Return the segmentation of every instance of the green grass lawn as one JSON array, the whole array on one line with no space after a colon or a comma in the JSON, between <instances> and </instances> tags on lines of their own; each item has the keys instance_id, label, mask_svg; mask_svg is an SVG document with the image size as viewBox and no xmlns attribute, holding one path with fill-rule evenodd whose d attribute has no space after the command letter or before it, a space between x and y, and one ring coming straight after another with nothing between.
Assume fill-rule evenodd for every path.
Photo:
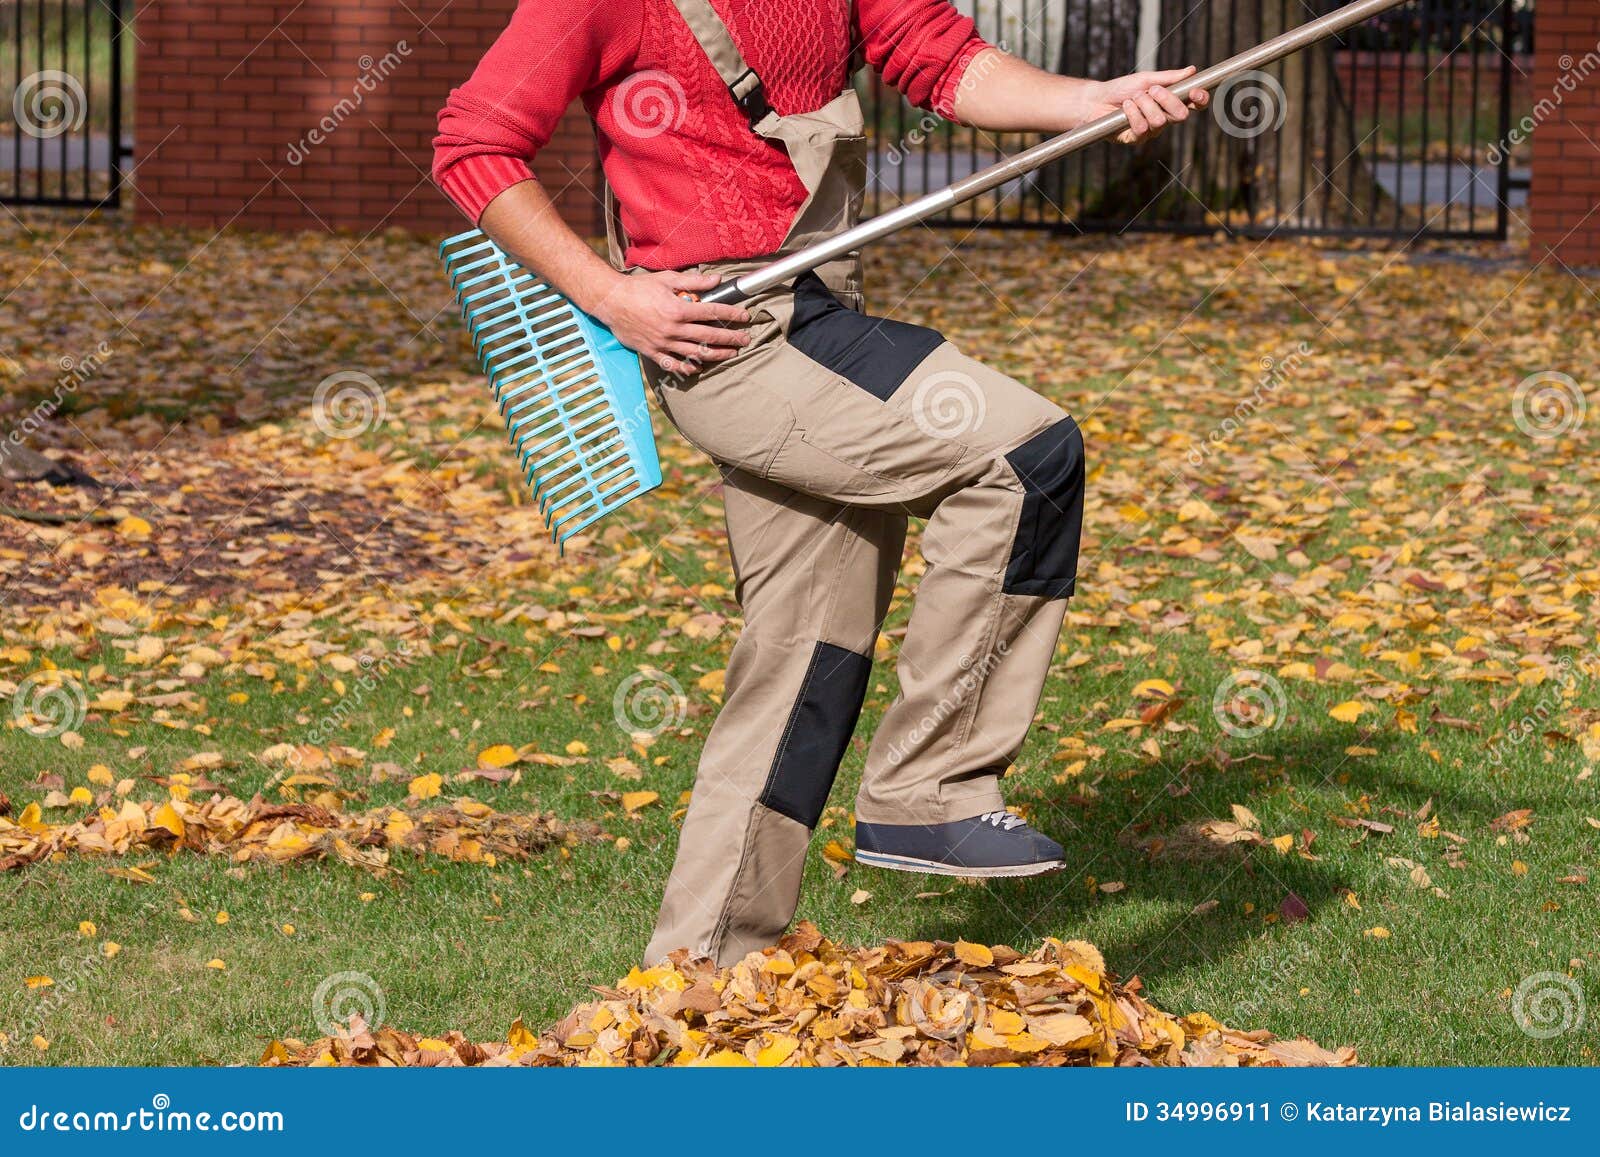
<instances>
[{"instance_id":1,"label":"green grass lawn","mask_svg":"<svg viewBox=\"0 0 1600 1157\"><path fill-rule=\"evenodd\" d=\"M1030 949L1045 935L1091 940L1161 1008L1357 1047L1367 1063L1586 1064L1595 1061L1599 721L1593 427L1533 438L1517 425L1513 392L1534 371L1566 371L1593 391L1595 286L1564 274L1275 244L982 238L950 260L944 235L882 249L873 306L943 330L1071 408L1087 432L1092 480L1081 580L1032 735L1004 785L1011 804L1068 847L1069 871L1048 879L977 884L834 866L824 846L852 847L850 802L873 726L896 692L892 659L911 604L903 587L884 635L866 710L811 855L800 913L839 941L957 937ZM200 752L222 756L203 773L233 795L364 808L404 801L412 776L440 772L445 795L597 825L602 836L494 867L402 856L384 879L335 862L240 866L221 856L64 857L0 877L0 1025L8 1064L251 1062L273 1037L317 1035L313 997L326 978L351 971L372 978L391 1024L496 1039L517 1015L540 1027L633 965L647 938L737 622L710 465L664 431L668 487L622 514L562 563L540 544L449 316L408 344L435 309L424 244L384 237L363 264L401 292L361 295L362 267L343 262L289 341L250 349L287 308L267 292L209 316L210 302L130 286L106 308L184 337L182 359L152 329L148 357L213 366L150 380L143 353L118 358L74 399L76 461L141 485L104 503L155 527L77 526L64 535L3 521L0 680L19 686L54 665L96 697L126 688L134 702L76 716L69 737L30 735L16 699L0 737L0 788L17 809L59 791L133 778L132 799L164 798L163 778ZM367 370L386 384L387 421L352 442L329 440L312 420L310 387L343 363L315 339L359 293ZM615 707L619 687L640 669L662 672L683 695L666 730L638 745ZM289 255L246 237L196 255L193 277L257 251L268 269L320 271L343 250L311 240ZM286 742L359 749L324 785L293 785L259 754ZM86 229L104 267L200 248L201 237ZM75 311L71 279L29 281L36 323L84 344L96 323ZM515 783L452 778L499 743L522 749ZM269 463L283 480L222 516L205 502ZM1264 842L1223 846L1199 833L1208 820L1255 823ZM1266 691L1264 715L1217 691L1243 671ZM405 649L369 680L337 658ZM135 864L156 882L115 879L105 869ZM655 791L659 801L628 812L620 794ZM6 501L67 502L42 487ZM19 278L32 263L24 246L6 265Z\"/></svg>"}]
</instances>

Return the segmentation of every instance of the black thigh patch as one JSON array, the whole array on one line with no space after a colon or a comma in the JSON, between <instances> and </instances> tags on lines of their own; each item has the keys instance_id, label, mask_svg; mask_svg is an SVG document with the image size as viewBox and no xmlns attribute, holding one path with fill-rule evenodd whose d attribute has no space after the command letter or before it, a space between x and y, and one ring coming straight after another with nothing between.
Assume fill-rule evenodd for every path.
<instances>
[{"instance_id":1,"label":"black thigh patch","mask_svg":"<svg viewBox=\"0 0 1600 1157\"><path fill-rule=\"evenodd\" d=\"M871 668L871 659L832 644L819 642L815 647L798 696L789 717L759 801L764 806L813 829L820 818L842 758L855 727L863 703Z\"/></svg>"},{"instance_id":2,"label":"black thigh patch","mask_svg":"<svg viewBox=\"0 0 1600 1157\"><path fill-rule=\"evenodd\" d=\"M1038 434L1006 455L1006 460L1025 488L1022 511L1003 586L1004 592L1060 598L1073 594L1077 569L1084 497L1085 463L1082 434L1070 416Z\"/></svg>"},{"instance_id":3,"label":"black thigh patch","mask_svg":"<svg viewBox=\"0 0 1600 1157\"><path fill-rule=\"evenodd\" d=\"M807 357L841 375L883 401L887 401L920 363L945 342L943 336L934 330L912 324L867 316L843 305L813 272L796 280L794 310L788 338L790 344Z\"/></svg>"}]
</instances>

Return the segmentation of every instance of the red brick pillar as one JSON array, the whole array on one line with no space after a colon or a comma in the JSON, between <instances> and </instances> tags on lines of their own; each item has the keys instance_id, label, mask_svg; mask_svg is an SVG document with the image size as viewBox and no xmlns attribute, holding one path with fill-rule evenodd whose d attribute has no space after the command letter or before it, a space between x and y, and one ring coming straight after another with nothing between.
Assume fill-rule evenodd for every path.
<instances>
[{"instance_id":1,"label":"red brick pillar","mask_svg":"<svg viewBox=\"0 0 1600 1157\"><path fill-rule=\"evenodd\" d=\"M1538 0L1535 10L1535 66L1533 79L1532 156L1530 210L1535 260L1551 253L1570 266L1600 266L1600 3L1595 0Z\"/></svg>"},{"instance_id":2,"label":"red brick pillar","mask_svg":"<svg viewBox=\"0 0 1600 1157\"><path fill-rule=\"evenodd\" d=\"M398 227L436 235L461 229L466 222L428 179L436 112L508 21L517 0L249 0L144 0L135 19L138 45L133 205L140 221L214 227L372 231ZM586 117L576 106L534 166L576 229L591 234L603 232L594 141Z\"/></svg>"}]
</instances>

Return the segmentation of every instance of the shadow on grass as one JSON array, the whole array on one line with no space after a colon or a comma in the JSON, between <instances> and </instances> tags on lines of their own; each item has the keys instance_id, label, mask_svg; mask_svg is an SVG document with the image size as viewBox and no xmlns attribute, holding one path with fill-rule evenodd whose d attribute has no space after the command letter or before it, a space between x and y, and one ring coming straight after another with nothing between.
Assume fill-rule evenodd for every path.
<instances>
[{"instance_id":1,"label":"shadow on grass","mask_svg":"<svg viewBox=\"0 0 1600 1157\"><path fill-rule=\"evenodd\" d=\"M1357 759L1347 754L1351 736L1325 728L1282 731L1166 767L1159 783L1149 771L1120 780L1108 775L1098 783L1099 795L1088 798L1077 780L1051 788L1033 805L1034 822L1066 847L1068 871L1047 879L991 882L941 910L927 910L905 934L918 939L965 939L1028 949L1045 936L1095 923L1098 943L1115 969L1125 975L1148 968L1167 975L1192 966L1214 965L1244 941L1260 937L1263 921L1203 918L1196 909L1213 901L1252 896L1258 908L1278 906L1280 924L1312 921L1361 884L1334 845L1379 836L1329 823L1335 815L1364 816L1400 828L1432 799L1436 808L1447 800L1452 815L1478 829L1505 809L1504 800L1487 787L1485 776L1440 769L1432 776L1399 765L1405 748L1399 737L1367 739L1378 754ZM1200 836L1196 826L1210 819L1230 820L1236 802L1261 812L1264 836L1293 835L1295 848L1282 856L1270 847L1219 845ZM1126 884L1126 892L1108 894L1100 890L1107 880ZM1106 919L1108 903L1128 906L1122 918ZM1307 858L1302 830L1314 833Z\"/></svg>"}]
</instances>

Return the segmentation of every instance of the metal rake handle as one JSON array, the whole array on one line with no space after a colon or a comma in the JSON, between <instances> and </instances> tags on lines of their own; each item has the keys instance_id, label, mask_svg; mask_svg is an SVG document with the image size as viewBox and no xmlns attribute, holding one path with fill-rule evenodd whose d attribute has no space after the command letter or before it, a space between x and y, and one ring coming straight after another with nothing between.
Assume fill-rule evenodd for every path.
<instances>
[{"instance_id":1,"label":"metal rake handle","mask_svg":"<svg viewBox=\"0 0 1600 1157\"><path fill-rule=\"evenodd\" d=\"M1085 147L1114 136L1128 128L1127 114L1119 111L1045 141L937 191L913 201L698 296L708 303L736 303L907 227L923 221ZM1267 65L1346 30L1408 0L1358 0L1207 68L1170 89L1181 100L1194 91L1211 89L1237 75Z\"/></svg>"}]
</instances>

